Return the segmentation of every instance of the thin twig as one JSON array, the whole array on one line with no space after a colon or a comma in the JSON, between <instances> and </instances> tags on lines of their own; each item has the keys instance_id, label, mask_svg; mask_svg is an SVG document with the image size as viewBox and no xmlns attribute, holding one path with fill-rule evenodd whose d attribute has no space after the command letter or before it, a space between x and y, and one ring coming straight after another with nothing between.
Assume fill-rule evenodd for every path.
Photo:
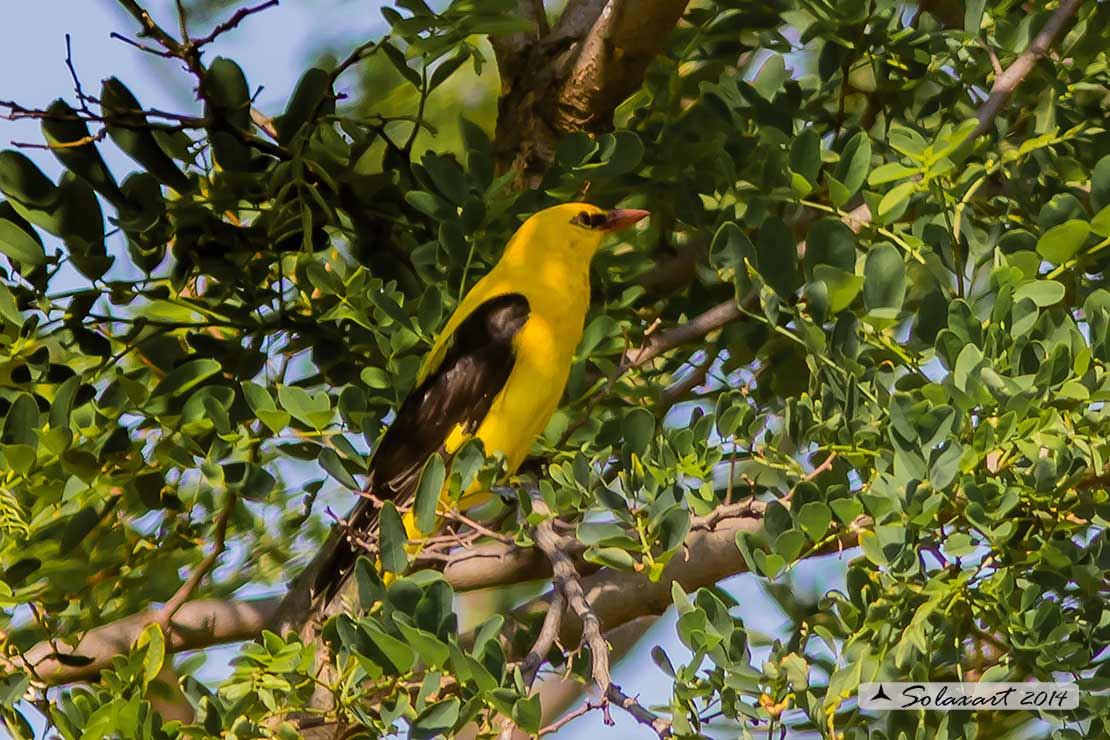
<instances>
[{"instance_id":1,"label":"thin twig","mask_svg":"<svg viewBox=\"0 0 1110 740\"><path fill-rule=\"evenodd\" d=\"M539 633L532 647L521 663L522 674L525 685L530 688L534 682L539 670L557 639L566 605L566 599L561 591L555 591L550 606L546 614Z\"/></svg>"},{"instance_id":2,"label":"thin twig","mask_svg":"<svg viewBox=\"0 0 1110 740\"><path fill-rule=\"evenodd\" d=\"M1083 0L1063 0L1027 49L1020 54L1003 73L997 76L986 101L980 108L977 115L979 123L970 138L974 139L986 133L1015 90L1032 70L1038 60L1047 54L1059 34L1077 12Z\"/></svg>"},{"instance_id":3,"label":"thin twig","mask_svg":"<svg viewBox=\"0 0 1110 740\"><path fill-rule=\"evenodd\" d=\"M109 37L121 41L142 51L148 53L164 58L172 59L177 58L176 54L168 51L143 44L117 32L110 32Z\"/></svg>"},{"instance_id":4,"label":"thin twig","mask_svg":"<svg viewBox=\"0 0 1110 740\"><path fill-rule=\"evenodd\" d=\"M240 8L226 21L217 25L210 33L205 36L191 40L191 45L195 47L201 47L212 42L219 36L235 28L246 18L251 15L279 5L279 0L268 0L256 6Z\"/></svg>"},{"instance_id":5,"label":"thin twig","mask_svg":"<svg viewBox=\"0 0 1110 740\"><path fill-rule=\"evenodd\" d=\"M252 121L255 125L274 141L278 141L278 133L273 121L272 117L266 115L256 108L252 106L250 110Z\"/></svg>"},{"instance_id":6,"label":"thin twig","mask_svg":"<svg viewBox=\"0 0 1110 740\"><path fill-rule=\"evenodd\" d=\"M594 710L600 709L605 705L605 701L595 702L591 700L587 700L583 705L576 710L565 715L556 721L540 729L535 737L542 737L549 734L555 733L574 720Z\"/></svg>"},{"instance_id":7,"label":"thin twig","mask_svg":"<svg viewBox=\"0 0 1110 740\"><path fill-rule=\"evenodd\" d=\"M174 615L189 599L202 580L215 565L225 550L226 542L226 536L230 518L238 501L238 496L229 494L227 503L216 519L214 540L212 550L194 569L187 580L170 598L159 611L157 619L164 629L168 627Z\"/></svg>"},{"instance_id":8,"label":"thin twig","mask_svg":"<svg viewBox=\"0 0 1110 740\"><path fill-rule=\"evenodd\" d=\"M66 57L66 65L69 71L74 84L75 92L81 110L86 113L92 115L87 103L95 100L85 94L76 71L72 60L71 37L69 33L65 33Z\"/></svg>"},{"instance_id":9,"label":"thin twig","mask_svg":"<svg viewBox=\"0 0 1110 740\"><path fill-rule=\"evenodd\" d=\"M805 481L811 481L823 473L829 470L837 457L837 453L834 451L829 454L823 462L806 475L803 479Z\"/></svg>"},{"instance_id":10,"label":"thin twig","mask_svg":"<svg viewBox=\"0 0 1110 740\"><path fill-rule=\"evenodd\" d=\"M636 698L627 696L618 685L612 683L605 697L608 701L619 706L640 723L651 728L660 739L672 737L672 730L669 722L655 714L641 705Z\"/></svg>"}]
</instances>

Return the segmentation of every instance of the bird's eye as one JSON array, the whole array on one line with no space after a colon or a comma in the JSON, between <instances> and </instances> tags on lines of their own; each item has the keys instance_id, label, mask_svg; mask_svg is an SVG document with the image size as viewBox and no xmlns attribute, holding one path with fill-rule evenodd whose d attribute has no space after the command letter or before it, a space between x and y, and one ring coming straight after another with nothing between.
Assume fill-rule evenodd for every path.
<instances>
[{"instance_id":1,"label":"bird's eye","mask_svg":"<svg viewBox=\"0 0 1110 740\"><path fill-rule=\"evenodd\" d=\"M591 213L586 211L583 211L578 213L572 222L585 228L594 229L603 225L606 221L607 217L604 212Z\"/></svg>"}]
</instances>

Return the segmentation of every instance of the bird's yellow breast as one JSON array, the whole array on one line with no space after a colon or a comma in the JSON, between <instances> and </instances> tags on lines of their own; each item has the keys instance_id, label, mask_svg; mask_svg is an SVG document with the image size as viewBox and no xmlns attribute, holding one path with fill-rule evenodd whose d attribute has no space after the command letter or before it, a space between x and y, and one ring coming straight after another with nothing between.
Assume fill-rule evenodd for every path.
<instances>
[{"instance_id":1,"label":"bird's yellow breast","mask_svg":"<svg viewBox=\"0 0 1110 740\"><path fill-rule=\"evenodd\" d=\"M481 440L488 453L498 452L505 457L507 472L513 472L525 458L534 440L543 430L558 406L564 391L576 348L581 339L586 311L589 303L588 267L584 265L562 265L556 260L546 264L542 272L523 275L516 270L495 270L480 281L466 297L466 302L474 301L474 306L505 293L522 293L529 302L529 317L514 338L514 363L506 383L494 398L487 414L472 435ZM469 437L459 428L446 445L449 453Z\"/></svg>"}]
</instances>

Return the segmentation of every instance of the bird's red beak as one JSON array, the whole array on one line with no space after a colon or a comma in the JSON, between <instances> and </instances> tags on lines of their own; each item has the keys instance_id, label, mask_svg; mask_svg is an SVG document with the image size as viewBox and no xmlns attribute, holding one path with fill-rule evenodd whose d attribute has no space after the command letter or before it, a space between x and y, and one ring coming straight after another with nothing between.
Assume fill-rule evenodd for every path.
<instances>
[{"instance_id":1,"label":"bird's red beak","mask_svg":"<svg viewBox=\"0 0 1110 740\"><path fill-rule=\"evenodd\" d=\"M632 225L651 215L649 211L637 209L616 209L609 211L606 215L606 221L601 225L601 230L606 231L616 231Z\"/></svg>"}]
</instances>

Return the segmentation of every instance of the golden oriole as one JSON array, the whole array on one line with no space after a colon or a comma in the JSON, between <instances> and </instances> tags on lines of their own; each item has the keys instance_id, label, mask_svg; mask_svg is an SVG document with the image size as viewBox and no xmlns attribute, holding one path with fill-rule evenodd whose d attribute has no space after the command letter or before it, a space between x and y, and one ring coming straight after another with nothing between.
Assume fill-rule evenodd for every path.
<instances>
[{"instance_id":1,"label":"golden oriole","mask_svg":"<svg viewBox=\"0 0 1110 740\"><path fill-rule=\"evenodd\" d=\"M371 458L367 490L377 499L393 501L401 509L411 501L426 459L437 452L449 458L469 437L481 439L487 454L502 454L508 475L515 471L559 405L590 301L589 264L606 234L633 224L649 215L648 211L628 209L606 210L584 203L569 203L542 210L526 220L509 241L498 263L466 293L421 365L414 389L401 404L395 419L377 445ZM329 565L319 572L316 591L342 583L358 552L347 537ZM365 496L348 517L348 532L366 533L376 525L378 508ZM461 505L474 505L477 491L471 491ZM414 536L411 517L405 517L410 536Z\"/></svg>"}]
</instances>

